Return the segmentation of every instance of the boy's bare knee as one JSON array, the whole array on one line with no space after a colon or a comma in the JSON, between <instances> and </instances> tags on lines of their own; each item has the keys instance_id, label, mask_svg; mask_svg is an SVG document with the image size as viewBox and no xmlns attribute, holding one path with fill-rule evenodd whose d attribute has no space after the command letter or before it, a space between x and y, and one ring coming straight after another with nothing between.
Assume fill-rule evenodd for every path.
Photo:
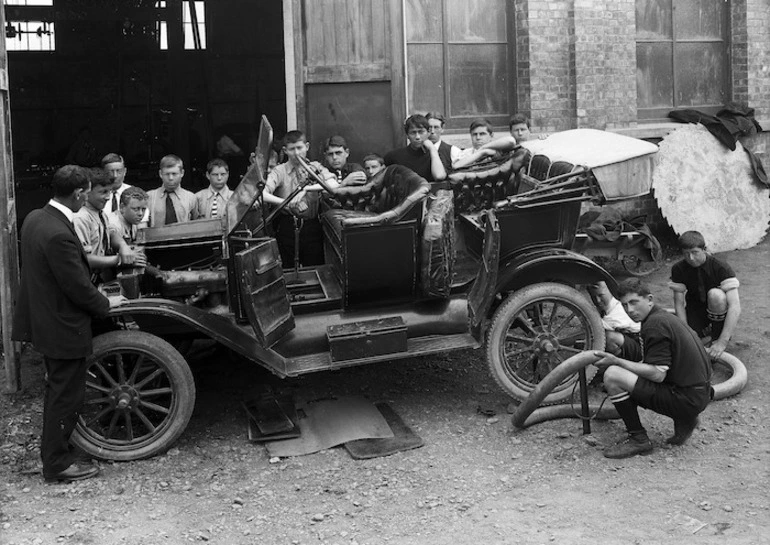
<instances>
[{"instance_id":1,"label":"boy's bare knee","mask_svg":"<svg viewBox=\"0 0 770 545\"><path fill-rule=\"evenodd\" d=\"M615 355L618 355L622 347L624 342L624 338L622 333L616 331L606 330L606 351Z\"/></svg>"},{"instance_id":2,"label":"boy's bare knee","mask_svg":"<svg viewBox=\"0 0 770 545\"><path fill-rule=\"evenodd\" d=\"M713 288L709 290L707 295L708 307L711 312L718 313L723 313L727 311L728 306L726 293L721 288Z\"/></svg>"}]
</instances>

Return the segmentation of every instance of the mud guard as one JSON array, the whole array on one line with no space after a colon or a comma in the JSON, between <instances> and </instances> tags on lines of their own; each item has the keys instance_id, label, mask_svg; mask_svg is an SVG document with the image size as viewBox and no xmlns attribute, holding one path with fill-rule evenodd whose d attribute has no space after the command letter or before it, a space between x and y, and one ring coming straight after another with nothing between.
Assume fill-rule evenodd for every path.
<instances>
[{"instance_id":1,"label":"mud guard","mask_svg":"<svg viewBox=\"0 0 770 545\"><path fill-rule=\"evenodd\" d=\"M281 378L288 376L286 359L272 350L263 348L258 339L250 333L251 327L247 326L248 330L238 325L230 318L192 306L161 298L143 298L111 309L109 316L131 318L141 325L143 317L154 319L160 318L181 324L201 333L231 349L244 357L261 365Z\"/></svg>"},{"instance_id":2,"label":"mud guard","mask_svg":"<svg viewBox=\"0 0 770 545\"><path fill-rule=\"evenodd\" d=\"M484 333L483 326L497 291L500 244L500 228L494 211L490 209L486 213L485 234L482 259L479 268L478 274L470 290L468 297L468 304L471 332L477 341L483 342Z\"/></svg>"},{"instance_id":3,"label":"mud guard","mask_svg":"<svg viewBox=\"0 0 770 545\"><path fill-rule=\"evenodd\" d=\"M513 291L535 283L544 282L555 282L573 285L593 283L604 280L612 293L617 292L617 283L610 273L587 257L573 251L559 248L543 248L526 251L518 254L502 266L497 276L497 293Z\"/></svg>"}]
</instances>

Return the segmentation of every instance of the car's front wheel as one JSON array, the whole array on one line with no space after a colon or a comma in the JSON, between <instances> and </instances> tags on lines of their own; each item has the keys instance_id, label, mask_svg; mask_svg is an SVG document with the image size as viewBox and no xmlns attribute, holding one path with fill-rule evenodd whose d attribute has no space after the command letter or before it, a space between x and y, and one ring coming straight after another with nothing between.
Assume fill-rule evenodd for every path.
<instances>
[{"instance_id":1,"label":"car's front wheel","mask_svg":"<svg viewBox=\"0 0 770 545\"><path fill-rule=\"evenodd\" d=\"M95 458L118 461L128 461L152 457L166 451L184 431L192 414L195 402L195 388L192 373L186 361L176 349L164 340L145 332L120 330L107 333L94 339L94 348L87 371L85 402L71 440L77 446Z\"/></svg>"}]
</instances>

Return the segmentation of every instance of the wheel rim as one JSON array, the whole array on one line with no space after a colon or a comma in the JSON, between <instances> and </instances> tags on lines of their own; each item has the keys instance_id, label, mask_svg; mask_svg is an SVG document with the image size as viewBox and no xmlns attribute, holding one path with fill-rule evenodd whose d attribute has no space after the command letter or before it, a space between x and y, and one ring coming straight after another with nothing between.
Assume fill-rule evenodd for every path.
<instances>
[{"instance_id":1,"label":"wheel rim","mask_svg":"<svg viewBox=\"0 0 770 545\"><path fill-rule=\"evenodd\" d=\"M521 308L506 325L505 340L500 347L503 370L509 379L523 389L530 391L549 373L561 363L570 357L593 345L593 338L588 320L580 309L569 301L557 298L537 300ZM553 391L561 390L575 382L575 377L569 377Z\"/></svg>"},{"instance_id":2,"label":"wheel rim","mask_svg":"<svg viewBox=\"0 0 770 545\"><path fill-rule=\"evenodd\" d=\"M93 445L110 450L133 450L151 443L170 426L179 403L173 385L173 376L167 366L147 352L137 349L115 349L100 355L91 363L87 372L85 401L79 419L79 430Z\"/></svg>"}]
</instances>

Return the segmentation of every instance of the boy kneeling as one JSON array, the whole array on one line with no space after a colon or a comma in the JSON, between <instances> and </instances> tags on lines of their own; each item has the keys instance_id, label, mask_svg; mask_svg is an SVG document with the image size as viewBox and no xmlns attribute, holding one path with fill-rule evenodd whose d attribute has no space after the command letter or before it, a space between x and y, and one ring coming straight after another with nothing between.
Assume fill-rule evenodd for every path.
<instances>
[{"instance_id":1,"label":"boy kneeling","mask_svg":"<svg viewBox=\"0 0 770 545\"><path fill-rule=\"evenodd\" d=\"M732 269L727 263L715 258L707 252L705 240L701 233L696 231L687 231L680 236L678 242L684 258L672 267L670 287L674 293L675 314L703 337L710 336L711 343L707 350L711 358L719 358L725 350L735 328L741 311L738 289L739 282Z\"/></svg>"},{"instance_id":2,"label":"boy kneeling","mask_svg":"<svg viewBox=\"0 0 770 545\"><path fill-rule=\"evenodd\" d=\"M640 420L638 405L671 418L674 422L674 434L666 440L669 444L678 445L685 443L698 425L698 416L707 406L712 396L710 359L695 332L674 315L655 305L649 287L637 278L624 280L619 286L618 294L627 313L635 322L641 322L642 360L637 362L624 359L606 352L596 351L595 355L601 358L594 364L604 371L604 385L616 409L626 426L628 434L627 439L605 450L604 456L608 458L624 458L653 451L653 446Z\"/></svg>"}]
</instances>

